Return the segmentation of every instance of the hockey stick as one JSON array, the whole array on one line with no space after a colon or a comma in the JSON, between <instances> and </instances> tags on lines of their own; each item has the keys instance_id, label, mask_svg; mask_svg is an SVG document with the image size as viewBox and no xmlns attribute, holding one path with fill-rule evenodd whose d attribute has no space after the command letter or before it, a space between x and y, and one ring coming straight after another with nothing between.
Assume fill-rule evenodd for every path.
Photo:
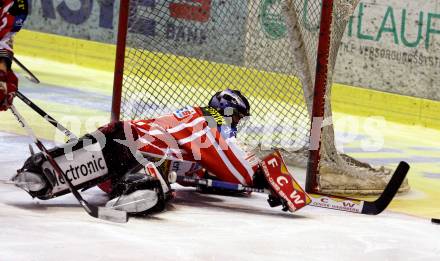
<instances>
[{"instance_id":1,"label":"hockey stick","mask_svg":"<svg viewBox=\"0 0 440 261\"><path fill-rule=\"evenodd\" d=\"M397 167L390 180L382 193L379 198L374 201L367 201L359 200L348 198L329 195L317 194L309 194L312 198L312 202L310 205L318 207L337 209L345 211L354 212L364 214L375 215L379 214L386 209L394 197L397 193L407 174L409 170L409 164L403 161L401 161Z\"/></svg>"},{"instance_id":2,"label":"hockey stick","mask_svg":"<svg viewBox=\"0 0 440 261\"><path fill-rule=\"evenodd\" d=\"M367 201L350 198L311 193L307 194L312 198L312 203L308 206L320 207L362 214L375 215L379 214L384 210L385 210L396 194L399 188L404 180L409 169L409 165L405 162L401 161L399 164L380 197L374 201ZM267 193L269 190L256 188L239 184L215 180L209 179L203 179L188 177L178 176L178 181L190 184L215 188L224 189L242 192L252 192Z\"/></svg>"},{"instance_id":3,"label":"hockey stick","mask_svg":"<svg viewBox=\"0 0 440 261\"><path fill-rule=\"evenodd\" d=\"M245 186L240 184L222 181L210 179L195 178L186 176L177 176L177 182L182 182L188 184L199 186L202 186L214 188L229 190L240 192L248 192L267 193L270 191L266 189L257 188L249 186Z\"/></svg>"},{"instance_id":4,"label":"hockey stick","mask_svg":"<svg viewBox=\"0 0 440 261\"><path fill-rule=\"evenodd\" d=\"M37 137L25 120L17 110L13 104L10 109L13 114L22 126L26 131L36 145L41 151L45 157L52 166L57 174L63 178L69 188L71 192L90 216L97 218L114 222L124 223L128 221L127 212L112 209L103 207L98 207L88 204L74 187L70 180L67 176L62 170L58 164L49 153L45 147Z\"/></svg>"},{"instance_id":5,"label":"hockey stick","mask_svg":"<svg viewBox=\"0 0 440 261\"><path fill-rule=\"evenodd\" d=\"M40 80L25 66L14 56L13 57L13 61L22 69L28 74L28 77L25 78L29 79L32 82L39 84L40 82Z\"/></svg>"},{"instance_id":6,"label":"hockey stick","mask_svg":"<svg viewBox=\"0 0 440 261\"><path fill-rule=\"evenodd\" d=\"M19 98L26 104L41 116L58 129L62 132L68 137L69 141L78 139L76 135L63 126L57 121L43 110L34 103L20 92L21 91L17 91L15 95Z\"/></svg>"}]
</instances>

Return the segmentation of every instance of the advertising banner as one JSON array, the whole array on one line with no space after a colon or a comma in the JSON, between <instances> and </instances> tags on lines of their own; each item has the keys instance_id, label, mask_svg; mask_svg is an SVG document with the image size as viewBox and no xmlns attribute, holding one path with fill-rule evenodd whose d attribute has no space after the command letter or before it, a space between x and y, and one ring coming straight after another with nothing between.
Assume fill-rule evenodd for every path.
<instances>
[{"instance_id":1,"label":"advertising banner","mask_svg":"<svg viewBox=\"0 0 440 261\"><path fill-rule=\"evenodd\" d=\"M358 6L348 24L339 52L334 81L356 86L368 87L373 89L429 99L440 100L440 40L440 20L439 1L419 1L397 0L385 1L363 0Z\"/></svg>"}]
</instances>

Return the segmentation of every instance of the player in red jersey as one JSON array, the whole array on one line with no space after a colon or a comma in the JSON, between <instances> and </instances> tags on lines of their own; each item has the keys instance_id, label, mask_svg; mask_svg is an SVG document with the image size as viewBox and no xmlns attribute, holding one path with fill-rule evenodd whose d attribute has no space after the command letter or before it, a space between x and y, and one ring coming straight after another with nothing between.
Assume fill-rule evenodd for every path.
<instances>
[{"instance_id":1,"label":"player in red jersey","mask_svg":"<svg viewBox=\"0 0 440 261\"><path fill-rule=\"evenodd\" d=\"M49 151L77 189L86 188L98 185L110 195L110 200L106 205L132 213L144 213L154 210L161 210L172 196L171 183L175 182L175 172L163 166L170 161L199 167L201 169L193 173L208 173L220 180L268 189L268 185L260 169L258 160L245 152L236 144L235 139L238 123L245 117L250 116L250 106L248 101L239 91L227 89L214 95L210 101L208 107L186 107L169 114L153 119L114 122L100 128L95 132L84 136L77 142L70 142L61 147ZM51 166L39 153L29 158L24 165L12 179L32 196L42 199L49 199L69 192L64 180L58 177Z\"/></svg>"},{"instance_id":2,"label":"player in red jersey","mask_svg":"<svg viewBox=\"0 0 440 261\"><path fill-rule=\"evenodd\" d=\"M13 54L12 45L12 38L21 28L27 16L28 10L28 5L27 0L0 0L0 111L4 111L8 109L12 103L14 97L18 87L18 80L11 68Z\"/></svg>"}]
</instances>

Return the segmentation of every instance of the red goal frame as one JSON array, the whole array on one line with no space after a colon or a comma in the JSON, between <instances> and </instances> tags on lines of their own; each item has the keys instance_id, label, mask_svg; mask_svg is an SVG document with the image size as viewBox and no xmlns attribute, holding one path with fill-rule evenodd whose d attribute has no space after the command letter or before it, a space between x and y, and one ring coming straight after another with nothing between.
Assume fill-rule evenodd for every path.
<instances>
[{"instance_id":1,"label":"red goal frame","mask_svg":"<svg viewBox=\"0 0 440 261\"><path fill-rule=\"evenodd\" d=\"M130 0L121 0L120 3L117 40L116 47L116 53L114 75L113 91L111 113L111 121L118 121L120 118L121 102L123 78L123 75L125 59L126 39L128 27L129 5Z\"/></svg>"}]
</instances>

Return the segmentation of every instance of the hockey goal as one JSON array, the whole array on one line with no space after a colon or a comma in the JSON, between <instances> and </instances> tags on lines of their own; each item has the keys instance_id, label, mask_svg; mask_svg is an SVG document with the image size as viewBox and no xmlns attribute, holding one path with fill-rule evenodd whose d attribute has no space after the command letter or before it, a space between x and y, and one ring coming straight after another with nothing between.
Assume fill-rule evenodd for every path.
<instances>
[{"instance_id":1,"label":"hockey goal","mask_svg":"<svg viewBox=\"0 0 440 261\"><path fill-rule=\"evenodd\" d=\"M112 113L112 120L150 118L189 105L206 105L210 98L215 92L228 88L238 89L250 99L252 116L239 132L239 140L248 147L262 152L276 148L281 149L288 163L308 168L306 186L308 191L337 194L375 194L381 192L389 179L390 171L382 167L376 168L337 152L335 147L333 125L327 122L321 131L320 124L324 113L326 121L332 118L330 99L332 76L341 39L347 23L359 0L161 0L128 0L120 2L119 22ZM311 132L312 113L316 128ZM401 189L408 190L407 184Z\"/></svg>"}]
</instances>

